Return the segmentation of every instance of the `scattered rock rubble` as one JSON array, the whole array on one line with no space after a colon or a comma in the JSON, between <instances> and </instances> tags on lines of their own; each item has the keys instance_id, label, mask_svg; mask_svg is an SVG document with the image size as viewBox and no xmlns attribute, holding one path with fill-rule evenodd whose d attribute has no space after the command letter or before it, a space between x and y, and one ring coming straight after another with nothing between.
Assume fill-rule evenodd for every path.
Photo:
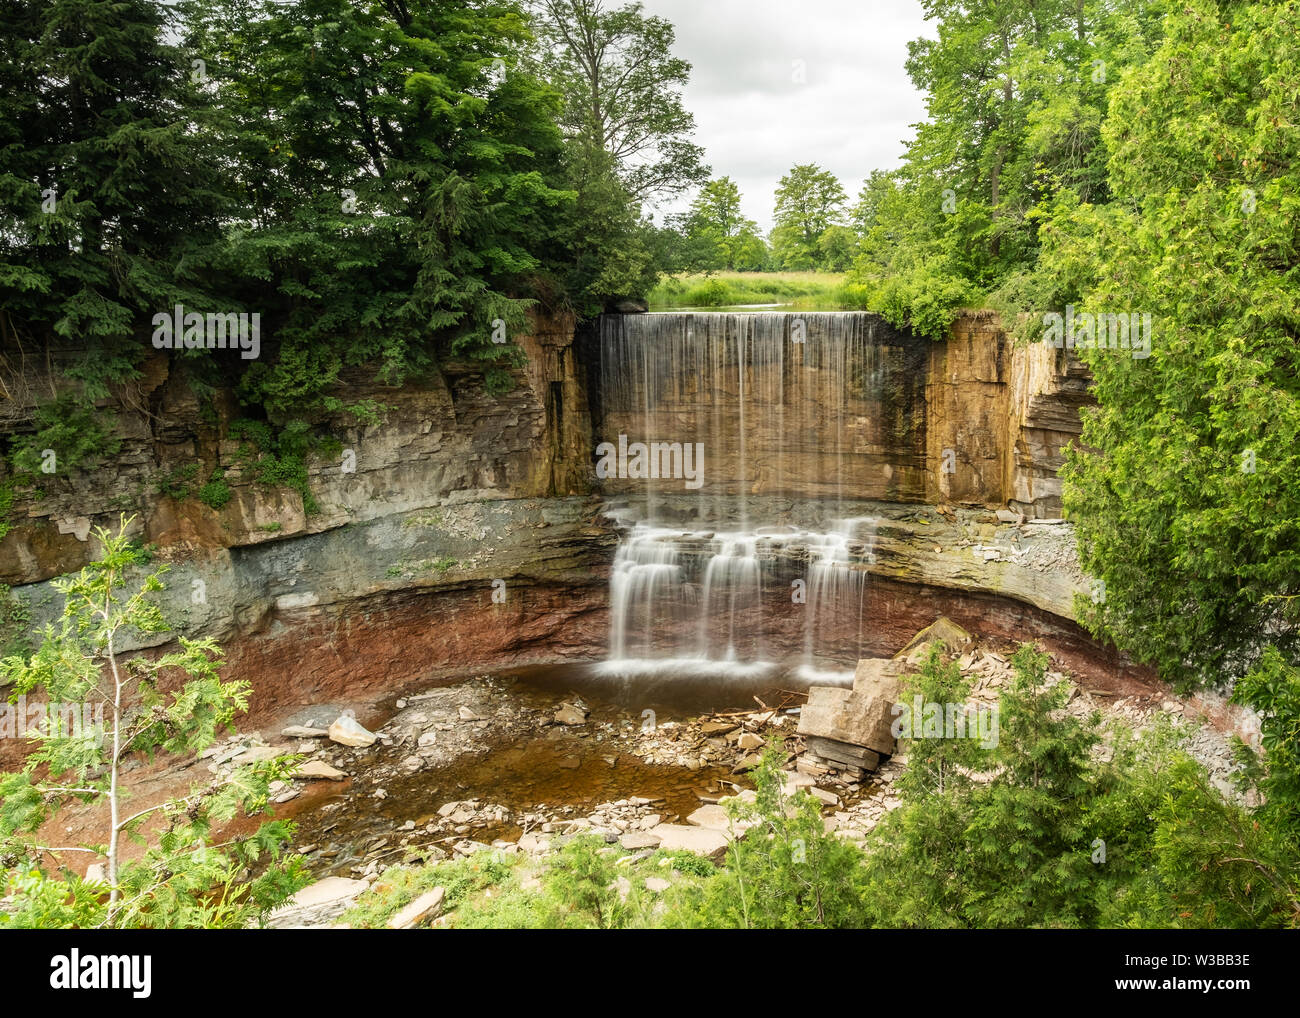
<instances>
[{"instance_id":1,"label":"scattered rock rubble","mask_svg":"<svg viewBox=\"0 0 1300 1018\"><path fill-rule=\"evenodd\" d=\"M631 712L592 708L579 697L524 696L491 676L397 700L396 713L363 744L348 746L325 735L337 722L315 718L282 729L280 744L269 745L254 734L208 750L209 768L218 772L280 752L302 752L310 758L293 780L274 790L276 802L287 802L303 792L306 780L349 779L338 795L318 808L319 839L299 847L313 869L330 875L273 918L273 925L327 925L335 920L379 872L394 864L419 864L492 850L540 859L583 831L602 838L627 859L638 859L658 848L687 850L717 860L744 830L729 819L724 802L733 796L753 798L746 777L769 738L786 751L786 794L809 794L820 800L826 830L858 842L899 802L892 787L907 762L898 755L888 724L903 676L918 664L932 639L941 638L958 652L957 663L972 680L971 701L992 706L1013 676L1008 657L943 619L917 636L896 658L860 661L853 689L810 690L806 706L795 702L801 694L758 709L671 719L652 726ZM679 816L661 795L631 795L587 807L549 803L514 808L486 797L460 798L448 787L445 800L429 815L395 818L389 788L424 771L435 782L442 768L468 754L484 755L538 737L551 740L561 755L573 741L575 765L626 767L629 755L641 764L674 767L698 776L697 807ZM1070 683L1067 712L1080 718L1096 711L1140 730L1161 713L1170 714L1186 734L1186 749L1207 767L1216 785L1227 793L1234 764L1228 739L1185 703L1156 695L1116 696L1083 687L1059 671L1050 671L1049 681ZM328 842L334 831L364 817L372 832L345 842ZM437 913L430 907L412 925Z\"/></svg>"}]
</instances>

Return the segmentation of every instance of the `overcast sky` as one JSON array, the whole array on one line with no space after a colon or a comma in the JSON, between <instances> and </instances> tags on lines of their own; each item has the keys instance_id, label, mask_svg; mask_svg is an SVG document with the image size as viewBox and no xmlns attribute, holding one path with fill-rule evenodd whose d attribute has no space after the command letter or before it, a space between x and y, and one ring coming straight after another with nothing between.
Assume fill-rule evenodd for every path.
<instances>
[{"instance_id":1,"label":"overcast sky","mask_svg":"<svg viewBox=\"0 0 1300 1018\"><path fill-rule=\"evenodd\" d=\"M871 170L897 167L912 125L924 117L923 96L913 88L904 68L908 40L937 34L916 0L642 0L646 12L669 19L676 27L676 53L694 64L684 103L697 119L696 142L703 146L714 176L730 176L742 190L745 213L765 231L770 228L774 190L780 177L796 162L814 162L836 173L852 200ZM793 80L801 60L804 84Z\"/></svg>"}]
</instances>

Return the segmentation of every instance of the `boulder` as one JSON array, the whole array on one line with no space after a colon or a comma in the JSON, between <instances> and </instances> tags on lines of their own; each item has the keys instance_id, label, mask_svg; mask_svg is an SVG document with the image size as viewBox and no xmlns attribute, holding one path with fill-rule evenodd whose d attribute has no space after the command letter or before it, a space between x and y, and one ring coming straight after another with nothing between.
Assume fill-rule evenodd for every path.
<instances>
[{"instance_id":1,"label":"boulder","mask_svg":"<svg viewBox=\"0 0 1300 1018\"><path fill-rule=\"evenodd\" d=\"M713 859L720 859L725 853L728 843L728 837L723 833L713 829L694 826L673 824L659 824L648 833L660 839L660 848L669 851L682 850Z\"/></svg>"},{"instance_id":2,"label":"boulder","mask_svg":"<svg viewBox=\"0 0 1300 1018\"><path fill-rule=\"evenodd\" d=\"M311 760L301 765L293 775L298 778L312 780L327 780L340 781L347 777L345 773L319 760Z\"/></svg>"},{"instance_id":3,"label":"boulder","mask_svg":"<svg viewBox=\"0 0 1300 1018\"><path fill-rule=\"evenodd\" d=\"M586 720L586 713L571 705L566 704L561 707L555 715L555 719L556 723L569 726L575 726L585 724Z\"/></svg>"},{"instance_id":4,"label":"boulder","mask_svg":"<svg viewBox=\"0 0 1300 1018\"><path fill-rule=\"evenodd\" d=\"M364 748L373 745L377 740L377 736L367 730L349 715L342 715L329 726L328 737L333 741L342 745L355 748Z\"/></svg>"},{"instance_id":5,"label":"boulder","mask_svg":"<svg viewBox=\"0 0 1300 1018\"><path fill-rule=\"evenodd\" d=\"M957 651L971 642L971 634L941 615L934 623L917 633L909 643L892 658L863 659L858 662L852 688L814 686L809 689L808 700L801 713L798 733L806 738L808 752L833 763L870 770L878 768L881 755L892 755L897 748L891 728L897 716L894 709L901 699L903 677L923 659L932 643L939 640L951 651Z\"/></svg>"},{"instance_id":6,"label":"boulder","mask_svg":"<svg viewBox=\"0 0 1300 1018\"><path fill-rule=\"evenodd\" d=\"M801 713L798 733L807 737L816 737L872 750L876 754L891 754L896 747L891 728L895 715L892 708L899 702L903 669L901 662L890 659L867 659L859 662L852 690L839 687L810 687L807 704ZM838 756L823 752L808 744L811 751L828 759L839 760ZM875 766L876 760L856 766Z\"/></svg>"},{"instance_id":7,"label":"boulder","mask_svg":"<svg viewBox=\"0 0 1300 1018\"><path fill-rule=\"evenodd\" d=\"M942 641L950 652L957 653L972 642L971 634L944 616L940 616L935 622L919 631L905 647L894 655L894 659L902 659L910 663L916 663L923 659L930 643L936 640Z\"/></svg>"}]
</instances>

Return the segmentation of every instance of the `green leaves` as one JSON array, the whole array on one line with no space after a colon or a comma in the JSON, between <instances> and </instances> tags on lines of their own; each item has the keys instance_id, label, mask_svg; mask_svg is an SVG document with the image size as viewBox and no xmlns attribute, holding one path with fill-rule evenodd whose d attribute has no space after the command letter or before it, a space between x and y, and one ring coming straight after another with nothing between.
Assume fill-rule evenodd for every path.
<instances>
[{"instance_id":1,"label":"green leaves","mask_svg":"<svg viewBox=\"0 0 1300 1018\"><path fill-rule=\"evenodd\" d=\"M119 657L126 633L165 633L169 627L149 595L162 589L163 569L138 577L148 555L128 537L133 520L123 517L116 533L96 530L102 556L75 575L54 583L66 598L63 619L47 626L35 654L5 658L0 667L14 686L13 698L39 692L49 700L37 705L45 724L20 774L0 774L0 856L12 867L9 890L17 896L15 912L0 919L17 926L245 926L306 882L301 858L281 859L292 833L291 825L275 824L217 849L210 847L213 826L227 823L238 813L267 812L270 782L289 777L295 758L287 757L242 768L183 797L131 812L121 766L129 752L201 753L248 707L251 686L244 682L220 680L221 651L211 639L179 639L179 648L157 657ZM37 845L29 836L72 800L81 800L105 827L105 846ZM47 854L65 867L68 852L87 852L106 861L108 889L72 876L52 877L43 870ZM124 862L119 849L122 835L148 848L141 862ZM248 881L245 867L269 854L272 864L260 877ZM160 821L165 824L151 845L149 837Z\"/></svg>"},{"instance_id":2,"label":"green leaves","mask_svg":"<svg viewBox=\"0 0 1300 1018\"><path fill-rule=\"evenodd\" d=\"M1300 467L1300 394L1296 335L1297 237L1294 214L1300 134L1280 112L1293 92L1285 83L1295 71L1294 34L1300 20L1295 4L1232 4L1230 14L1200 2L1168 16L1165 41L1146 66L1115 87L1104 134L1112 152L1108 170L1114 190L1130 207L1122 211L1081 208L1050 222L1060 242L1045 250L1045 273L1068 263L1085 290L1082 311L1137 309L1151 313L1155 324L1151 359L1133 360L1101 349L1086 353L1100 407L1086 417L1081 443L1067 462L1065 502L1076 524L1084 565L1107 584L1105 604L1081 607L1085 623L1181 685L1214 684L1245 675L1271 644L1291 663L1300 647L1295 606L1300 592L1300 500L1294 480Z\"/></svg>"},{"instance_id":3,"label":"green leaves","mask_svg":"<svg viewBox=\"0 0 1300 1018\"><path fill-rule=\"evenodd\" d=\"M825 266L831 261L844 262L847 256L846 250L827 250L822 240L832 227L842 226L846 196L842 186L833 174L814 164L797 164L779 181L775 196L774 221L772 236L773 256L781 267L792 269L811 269ZM830 245L833 249L837 241L833 240Z\"/></svg>"}]
</instances>

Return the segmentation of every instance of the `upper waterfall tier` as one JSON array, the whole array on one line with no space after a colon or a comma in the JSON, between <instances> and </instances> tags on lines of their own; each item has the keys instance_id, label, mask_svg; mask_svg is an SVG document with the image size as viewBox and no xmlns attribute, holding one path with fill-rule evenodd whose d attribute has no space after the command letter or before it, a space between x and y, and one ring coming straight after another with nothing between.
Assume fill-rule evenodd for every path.
<instances>
[{"instance_id":1,"label":"upper waterfall tier","mask_svg":"<svg viewBox=\"0 0 1300 1018\"><path fill-rule=\"evenodd\" d=\"M697 492L702 495L794 494L831 499L921 500L925 497L927 343L890 327L876 316L864 313L664 314L604 316L600 322L601 412L595 438L606 465L598 473L606 492Z\"/></svg>"},{"instance_id":2,"label":"upper waterfall tier","mask_svg":"<svg viewBox=\"0 0 1300 1018\"><path fill-rule=\"evenodd\" d=\"M837 517L844 502L859 500L1011 506L1031 517L1059 516L1062 451L1080 433L1079 408L1089 402L1086 370L1070 350L1011 342L992 313L972 312L959 317L945 340L931 341L894 328L873 313L675 313L603 316L585 342L597 483L603 494L642 494L653 502L669 495L740 497L742 504L760 494L819 500Z\"/></svg>"}]
</instances>

